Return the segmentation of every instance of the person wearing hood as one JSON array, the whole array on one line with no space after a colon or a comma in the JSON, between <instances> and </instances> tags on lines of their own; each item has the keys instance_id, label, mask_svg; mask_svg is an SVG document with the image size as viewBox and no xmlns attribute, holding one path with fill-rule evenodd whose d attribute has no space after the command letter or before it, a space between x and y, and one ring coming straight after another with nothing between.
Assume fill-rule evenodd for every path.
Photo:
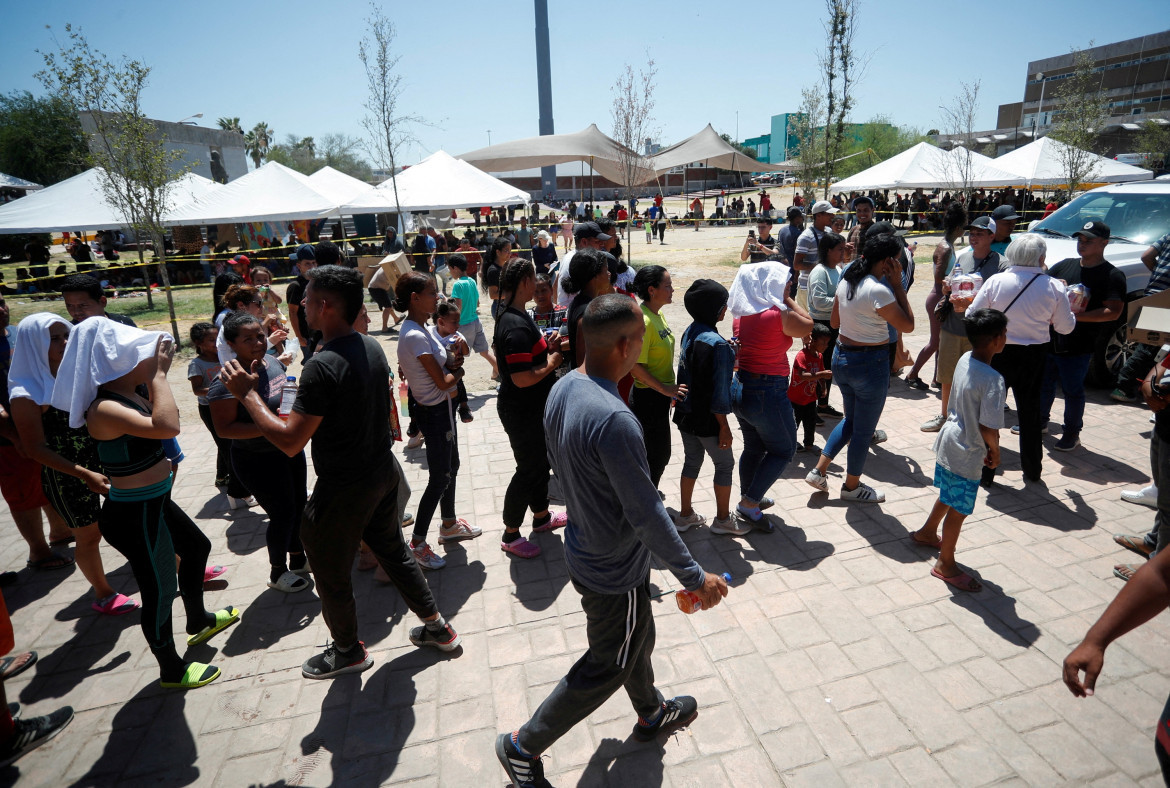
<instances>
[{"instance_id":1,"label":"person wearing hood","mask_svg":"<svg viewBox=\"0 0 1170 788\"><path fill-rule=\"evenodd\" d=\"M84 429L71 425L71 413L51 405L50 400L71 330L70 324L58 315L42 312L27 316L18 327L18 341L12 360L8 383L12 417L24 450L29 457L42 465L41 482L45 495L76 537L75 561L94 590L96 600L92 604L93 610L106 615L120 615L139 608L138 603L113 589L106 578L100 552L101 533L98 524L103 495L109 492L109 479L101 473L96 444ZM36 569L47 561L29 563Z\"/></svg>"},{"instance_id":2,"label":"person wearing hood","mask_svg":"<svg viewBox=\"0 0 1170 788\"><path fill-rule=\"evenodd\" d=\"M165 453L163 442L179 434L179 414L166 376L174 356L174 342L168 334L144 331L101 319L89 319L76 327L62 358L51 401L55 408L69 409L69 427L86 429L95 443L108 488L98 521L102 536L127 559L142 594L141 628L159 668L161 687L188 689L204 686L219 677L221 671L213 665L185 661L176 650L172 629L172 601L177 593L182 599L187 619L187 646L200 645L238 620L240 611L231 606L212 613L204 607L205 570L212 543L171 498L172 466ZM137 393L140 385L147 386L148 398ZM180 559L176 575L175 555Z\"/></svg>"},{"instance_id":3,"label":"person wearing hood","mask_svg":"<svg viewBox=\"0 0 1170 788\"><path fill-rule=\"evenodd\" d=\"M718 332L716 326L726 315L729 293L720 283L707 279L694 280L684 297L684 306L694 321L682 334L677 376L678 385L687 387L687 396L675 405L673 420L681 434L684 450L684 459L680 482L680 509L674 523L680 532L706 522L706 518L692 509L692 496L705 453L710 456L715 466L714 488L717 512L710 529L713 533L743 535L750 532L750 526L736 523L729 512L734 458L732 450L733 439L727 417L731 410L731 385L735 354L733 348Z\"/></svg>"}]
</instances>

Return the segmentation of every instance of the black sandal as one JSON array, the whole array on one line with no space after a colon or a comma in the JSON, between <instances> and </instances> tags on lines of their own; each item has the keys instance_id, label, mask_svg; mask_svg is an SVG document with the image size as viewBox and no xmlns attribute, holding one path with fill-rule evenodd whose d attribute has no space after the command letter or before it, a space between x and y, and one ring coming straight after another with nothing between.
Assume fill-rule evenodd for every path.
<instances>
[{"instance_id":1,"label":"black sandal","mask_svg":"<svg viewBox=\"0 0 1170 788\"><path fill-rule=\"evenodd\" d=\"M44 570L65 569L73 566L75 561L72 557L64 556L54 553L49 556L35 561L29 559L26 563L26 567L38 570Z\"/></svg>"}]
</instances>

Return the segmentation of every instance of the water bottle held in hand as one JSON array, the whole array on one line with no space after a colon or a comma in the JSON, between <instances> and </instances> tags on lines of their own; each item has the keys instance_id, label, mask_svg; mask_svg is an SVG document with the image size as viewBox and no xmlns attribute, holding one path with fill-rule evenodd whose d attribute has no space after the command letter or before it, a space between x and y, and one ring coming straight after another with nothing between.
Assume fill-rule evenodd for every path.
<instances>
[{"instance_id":1,"label":"water bottle held in hand","mask_svg":"<svg viewBox=\"0 0 1170 788\"><path fill-rule=\"evenodd\" d=\"M291 412L296 398L297 388L296 377L291 375L286 377L277 414L282 419L287 420Z\"/></svg>"},{"instance_id":2,"label":"water bottle held in hand","mask_svg":"<svg viewBox=\"0 0 1170 788\"><path fill-rule=\"evenodd\" d=\"M683 589L676 592L676 602L680 610L687 614L691 614L702 609L702 603L698 595L691 591ZM730 582L732 578L729 573L723 573L722 576L726 582Z\"/></svg>"}]
</instances>

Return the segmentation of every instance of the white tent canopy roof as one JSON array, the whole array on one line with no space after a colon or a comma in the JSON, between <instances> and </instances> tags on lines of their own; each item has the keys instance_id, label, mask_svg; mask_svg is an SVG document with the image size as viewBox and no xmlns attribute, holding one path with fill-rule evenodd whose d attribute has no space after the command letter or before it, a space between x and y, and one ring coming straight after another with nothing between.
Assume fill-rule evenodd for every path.
<instances>
[{"instance_id":1,"label":"white tent canopy roof","mask_svg":"<svg viewBox=\"0 0 1170 788\"><path fill-rule=\"evenodd\" d=\"M194 225L324 218L337 212L338 201L318 191L310 178L275 162L267 162L259 168L190 203L176 208L165 218L164 223L170 225Z\"/></svg>"},{"instance_id":2,"label":"white tent canopy roof","mask_svg":"<svg viewBox=\"0 0 1170 788\"><path fill-rule=\"evenodd\" d=\"M0 173L0 188L15 189L29 191L40 190L46 188L37 183L4 173Z\"/></svg>"},{"instance_id":3,"label":"white tent canopy roof","mask_svg":"<svg viewBox=\"0 0 1170 788\"><path fill-rule=\"evenodd\" d=\"M964 180L959 165L959 160L947 152L926 142L922 142L868 169L835 183L832 189L846 192L888 188L907 189L942 187L947 188L961 188ZM1015 174L984 165L976 165L971 173L982 180L976 183L975 176L968 180L969 185L980 186L1010 185L1021 180Z\"/></svg>"},{"instance_id":4,"label":"white tent canopy roof","mask_svg":"<svg viewBox=\"0 0 1170 788\"><path fill-rule=\"evenodd\" d=\"M969 159L970 173L968 181L973 188L994 188L1021 184L1022 180L1017 173L999 166L998 160L984 155L976 151L955 147L946 154L958 161L960 168L966 166L965 157ZM955 171L961 173L962 168Z\"/></svg>"},{"instance_id":5,"label":"white tent canopy roof","mask_svg":"<svg viewBox=\"0 0 1170 788\"><path fill-rule=\"evenodd\" d=\"M462 154L457 157L487 172L509 172L576 161L588 162L596 172L615 183L625 182L620 163L621 151L628 150L599 130L594 123L577 133L538 136L501 143ZM642 181L651 177L648 172Z\"/></svg>"},{"instance_id":6,"label":"white tent canopy roof","mask_svg":"<svg viewBox=\"0 0 1170 788\"><path fill-rule=\"evenodd\" d=\"M1013 172L1032 185L1060 185L1068 182L1061 159L1062 151L1067 145L1050 137L1043 137L993 160L996 166ZM1091 183L1120 182L1149 179L1153 177L1153 172L1094 154L1089 154L1095 161L1094 173L1084 180Z\"/></svg>"},{"instance_id":7,"label":"white tent canopy roof","mask_svg":"<svg viewBox=\"0 0 1170 788\"><path fill-rule=\"evenodd\" d=\"M349 175L341 172L329 166L326 166L309 176L309 180L315 189L341 205L350 202L371 191L374 187L367 183Z\"/></svg>"},{"instance_id":8,"label":"white tent canopy roof","mask_svg":"<svg viewBox=\"0 0 1170 788\"><path fill-rule=\"evenodd\" d=\"M0 207L0 234L53 232L58 231L94 231L127 226L127 221L120 211L108 203L101 185L102 170L94 168ZM189 173L174 181L171 193L171 205L182 206L209 195L225 187L199 175Z\"/></svg>"},{"instance_id":9,"label":"white tent canopy roof","mask_svg":"<svg viewBox=\"0 0 1170 788\"><path fill-rule=\"evenodd\" d=\"M663 149L649 160L654 171L660 174L674 168L694 162L702 162L706 165L720 169L743 172L776 172L788 169L777 165L757 161L745 155L724 139L708 124L705 128L688 138Z\"/></svg>"},{"instance_id":10,"label":"white tent canopy roof","mask_svg":"<svg viewBox=\"0 0 1170 788\"><path fill-rule=\"evenodd\" d=\"M342 211L348 214L397 212L400 205L403 212L466 208L529 203L529 194L443 151L438 151L418 164L403 170L399 174L342 206ZM393 190L397 181L397 203Z\"/></svg>"}]
</instances>

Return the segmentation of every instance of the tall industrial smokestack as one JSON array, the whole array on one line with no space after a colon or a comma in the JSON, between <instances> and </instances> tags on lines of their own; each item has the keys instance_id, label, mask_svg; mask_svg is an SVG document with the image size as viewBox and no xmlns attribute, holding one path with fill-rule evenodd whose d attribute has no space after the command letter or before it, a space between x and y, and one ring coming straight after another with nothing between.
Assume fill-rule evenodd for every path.
<instances>
[{"instance_id":1,"label":"tall industrial smokestack","mask_svg":"<svg viewBox=\"0 0 1170 788\"><path fill-rule=\"evenodd\" d=\"M547 0L534 0L538 90L539 118L539 135L554 135L554 124L552 106L550 53L548 22L548 9ZM556 193L556 166L546 166L541 169L542 195Z\"/></svg>"}]
</instances>

